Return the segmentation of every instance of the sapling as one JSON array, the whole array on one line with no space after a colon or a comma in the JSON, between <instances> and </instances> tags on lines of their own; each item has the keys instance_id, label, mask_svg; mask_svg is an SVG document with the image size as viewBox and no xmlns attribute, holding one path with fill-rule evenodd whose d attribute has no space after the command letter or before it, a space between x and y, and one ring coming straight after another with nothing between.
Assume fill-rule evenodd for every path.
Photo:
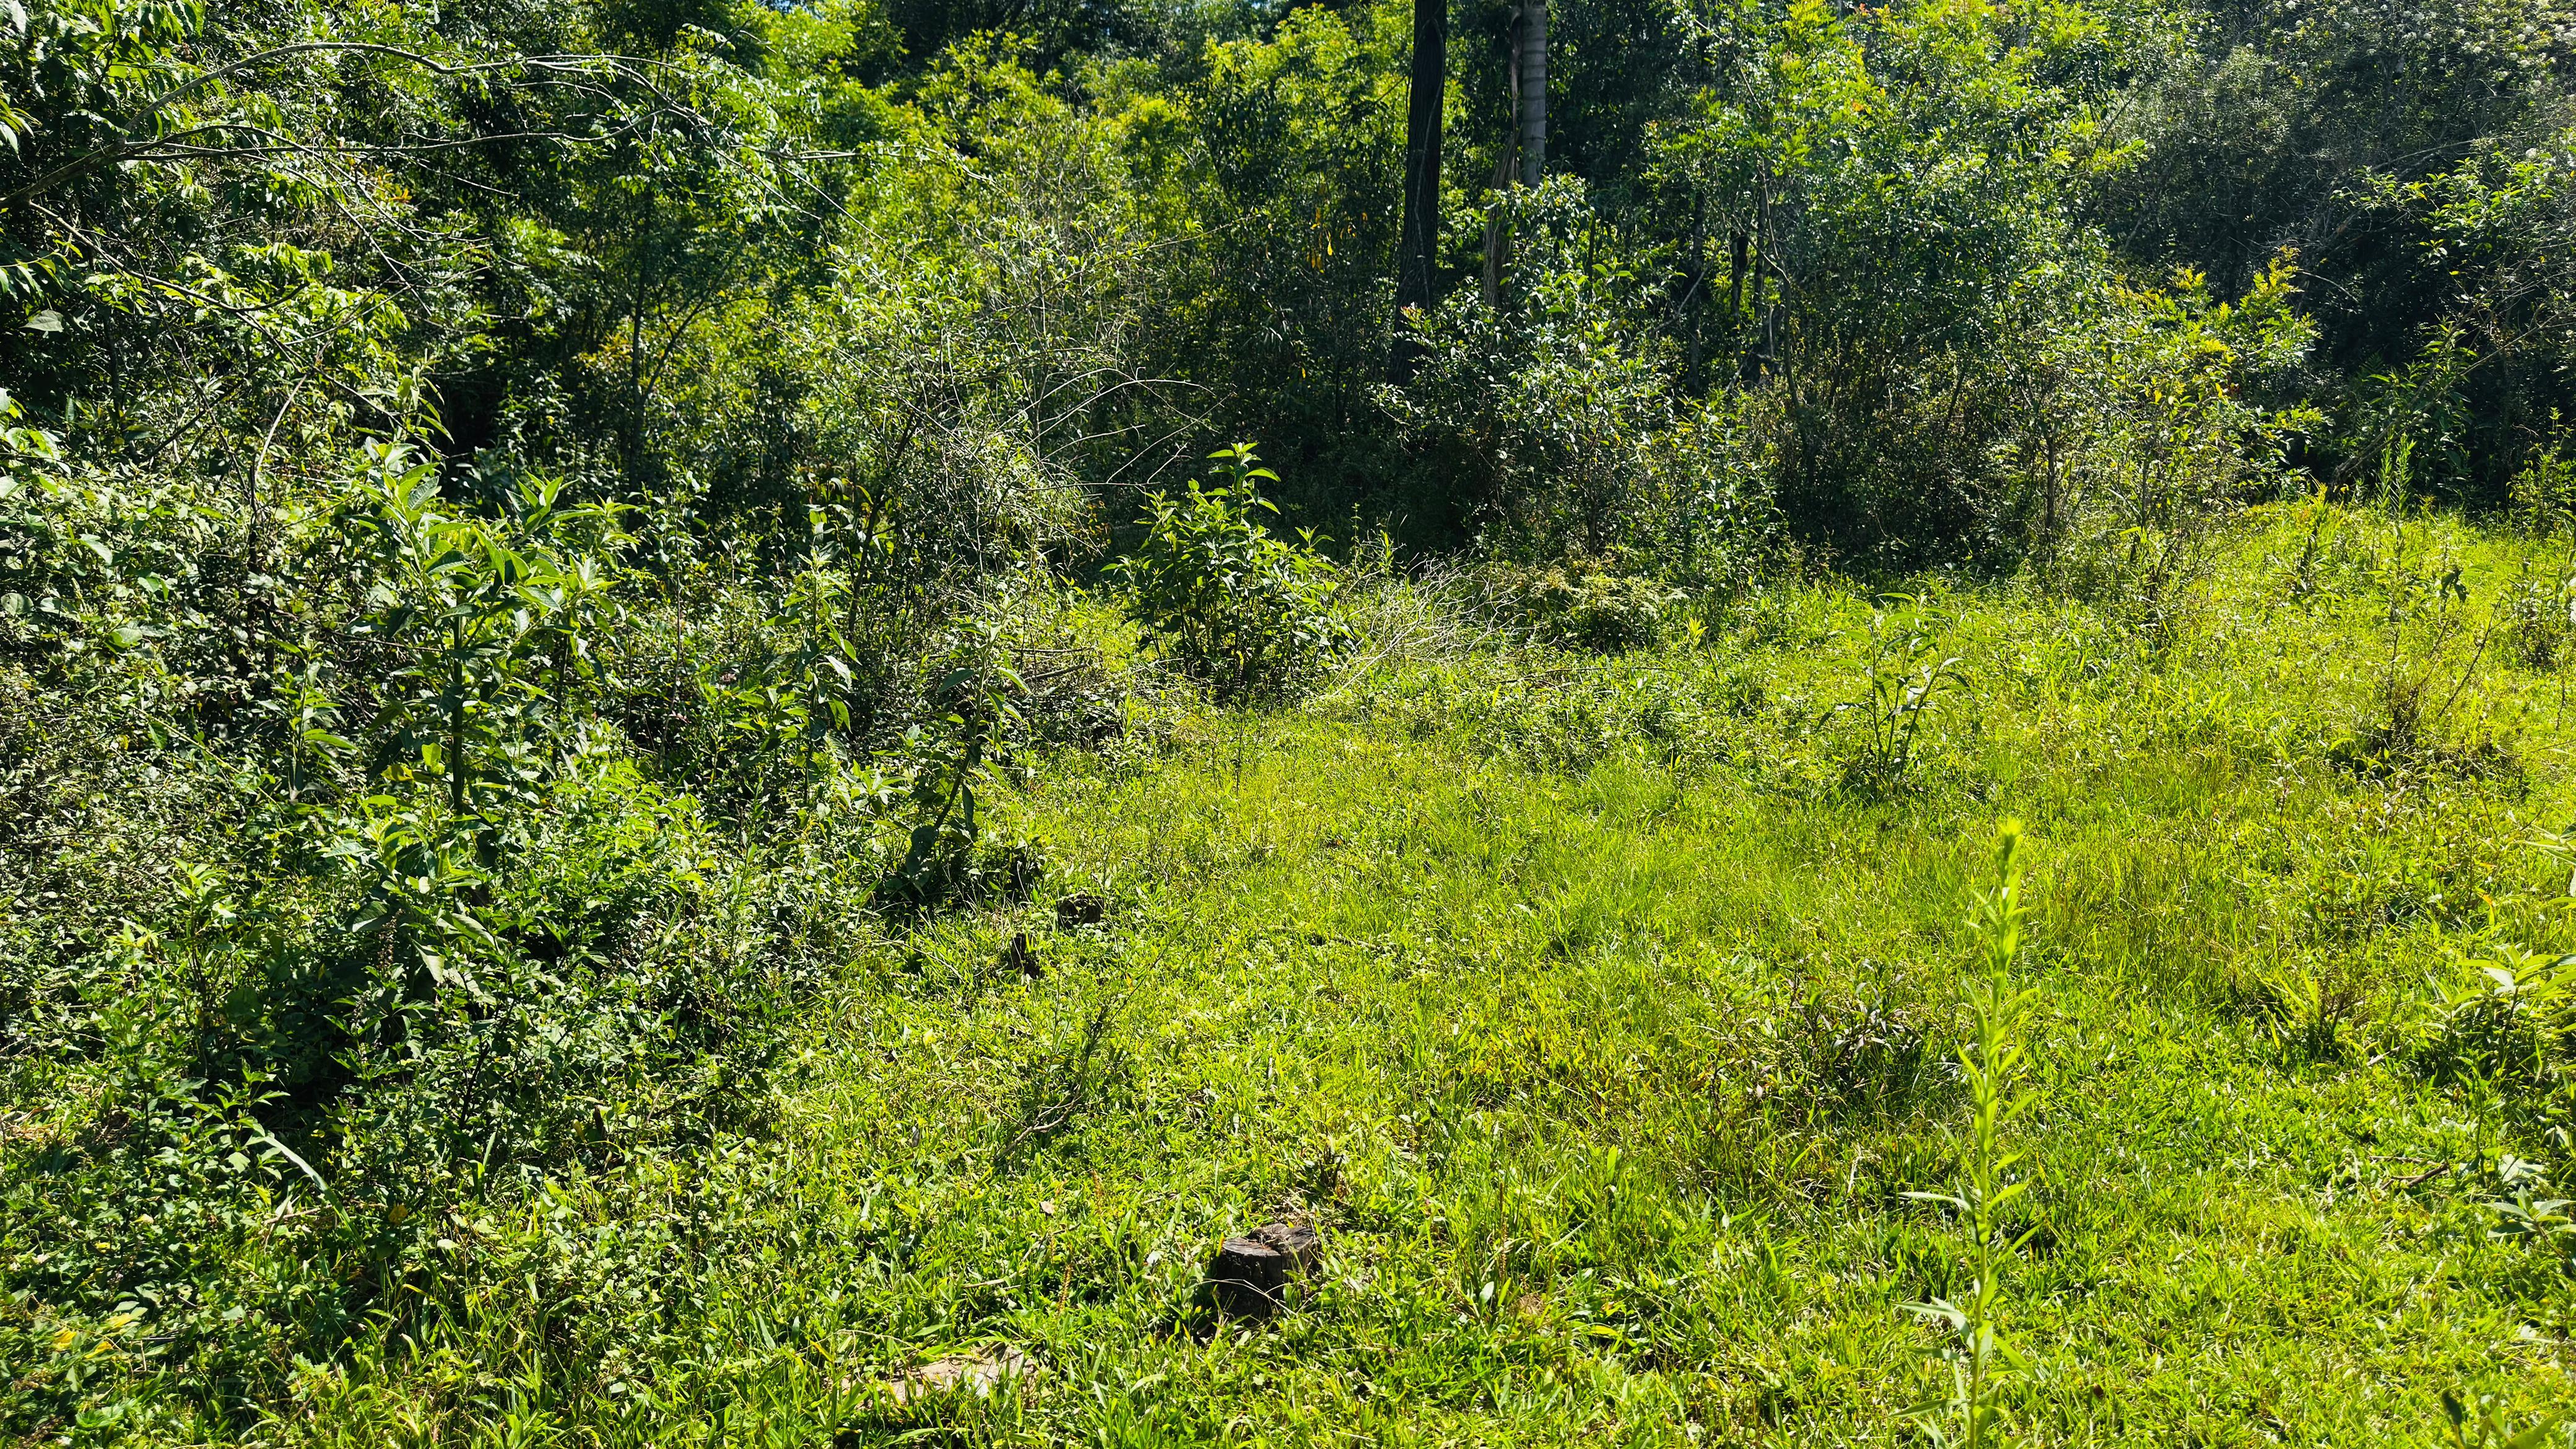
<instances>
[{"instance_id":1,"label":"sapling","mask_svg":"<svg viewBox=\"0 0 2576 1449\"><path fill-rule=\"evenodd\" d=\"M1946 1326L1955 1338L1943 1353L1954 1370L1951 1396L1918 1405L1914 1411L1936 1438L1948 1443L1942 1422L1956 1416L1966 1446L1986 1445L2001 1434L2001 1412L1993 1400L1999 1375L2020 1361L2000 1335L1999 1260L2028 1240L2031 1229L2001 1242L2000 1210L2028 1189L2028 1180L2006 1178L2021 1154L2005 1148L2005 1129L2028 1109L2036 1095L2022 1087L2029 1063L2025 1034L2037 992L2013 983L2028 908L2022 896L2022 838L2020 822L2007 820L1998 828L1995 886L1972 895L1970 916L1979 938L1982 971L1968 998L1974 1034L1959 1056L1970 1099L1969 1138L1953 1190L1905 1194L1914 1199L1947 1205L1968 1225L1970 1284L1957 1301L1945 1298L1905 1305L1912 1313Z\"/></svg>"},{"instance_id":2,"label":"sapling","mask_svg":"<svg viewBox=\"0 0 2576 1449\"><path fill-rule=\"evenodd\" d=\"M1892 794L1902 787L1917 761L1915 745L1921 725L1942 690L1962 684L1961 658L1944 652L1939 634L1943 622L1918 595L1890 595L1888 601L1905 605L1911 611L1902 628L1891 627L1888 613L1880 613L1870 624L1871 655L1863 695L1826 711L1825 720L1846 719L1856 722L1856 740L1845 773L1852 783L1876 794Z\"/></svg>"}]
</instances>

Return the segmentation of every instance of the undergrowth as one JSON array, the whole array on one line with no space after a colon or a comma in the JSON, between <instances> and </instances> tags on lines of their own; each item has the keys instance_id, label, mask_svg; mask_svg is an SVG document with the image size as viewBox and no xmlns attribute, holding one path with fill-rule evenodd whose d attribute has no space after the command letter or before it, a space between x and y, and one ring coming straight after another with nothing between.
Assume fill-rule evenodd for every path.
<instances>
[{"instance_id":1,"label":"undergrowth","mask_svg":"<svg viewBox=\"0 0 2576 1449\"><path fill-rule=\"evenodd\" d=\"M0 1322L13 1433L86 1442L1312 1442L1352 1433L1378 1444L2038 1441L2564 1442L2576 1285L2567 781L2556 669L2494 646L2532 544L2511 536L2295 504L2250 517L2160 642L2041 585L1926 586L1938 615L1822 581L1774 581L1725 613L1665 617L1647 648L1566 650L1503 617L1473 581L1360 562L1343 584L1352 645L1301 704L1224 711L1191 702L1113 610L1071 595L957 647L970 676L899 777L865 761L825 772L756 833L599 749L566 757L489 883L460 888L529 979L580 1004L568 1019L458 1003L380 1040L452 1042L403 1094L209 1070L249 1032L323 1031L335 1017L235 1019L229 985L265 971L334 991L316 925L409 868L402 822L311 897L259 892L218 869L175 870L158 924L125 940L146 990L64 996L19 914L6 983L94 1047L61 1062L10 1056ZM1319 1224L1324 1257L1274 1321L1214 1321L1195 1307L1215 1244L1290 1214ZM969 787L981 838L1026 847L1020 879L890 913L880 888ZM2407 750L2344 751L2388 722L2387 660L2442 687ZM332 1114L335 1099L480 1133L491 1156L396 1152L411 1128ZM2431 557L2460 624L2391 615L2389 575ZM2001 818L2026 822L1999 875L1986 853ZM1048 732L1089 700L1117 727ZM131 868L113 831L89 847L102 873ZM2460 767L2482 747L2511 752L2515 771ZM167 1053L119 1046L174 1019ZM374 1070L345 1046L316 1071Z\"/></svg>"}]
</instances>

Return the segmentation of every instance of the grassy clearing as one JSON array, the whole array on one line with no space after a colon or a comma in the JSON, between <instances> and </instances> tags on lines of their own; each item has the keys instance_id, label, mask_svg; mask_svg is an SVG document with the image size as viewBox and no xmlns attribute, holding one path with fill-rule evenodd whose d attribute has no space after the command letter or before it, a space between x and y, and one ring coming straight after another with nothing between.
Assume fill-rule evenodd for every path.
<instances>
[{"instance_id":1,"label":"grassy clearing","mask_svg":"<svg viewBox=\"0 0 2576 1449\"><path fill-rule=\"evenodd\" d=\"M307 1442L933 1442L1523 1444L1887 1443L1958 1429L1943 1334L1900 1306L1965 1293L1970 1245L1948 1211L1907 1195L1952 1188L1968 1123L1958 1059L1978 950L1962 901L1988 879L1995 821L2028 822L2031 1109L2008 1129L2030 1191L2007 1205L1999 1314L2025 1366L2001 1378L2005 1421L2044 1443L2421 1443L2450 1433L2443 1394L2525 1426L2573 1401L2566 1241L2494 1236L2517 1157L2563 1158L2525 1084L2445 1072L2434 987L2470 979L2492 943L2562 941L2565 871L2529 843L2571 816L2565 684L2509 601L2556 545L2294 507L2259 517L2160 634L2122 610L1987 588L1932 591L1930 633L1965 683L1931 699L1904 768L1854 767L1872 638L1910 617L1825 588L1762 596L1689 645L1611 659L1478 652L1389 659L1298 712L1190 717L1158 758L1049 760L1010 808L1055 860L1052 886L1107 897L1103 924L1058 931L1047 908L947 919L862 955L815 1006L766 1132L631 1163L463 1233L490 1294L424 1333L300 1375L298 1401L257 1434ZM1273 1324L1218 1323L1199 1292L1216 1241L1295 1208L1323 1224L1326 1261ZM1001 1344L1033 1365L992 1394L884 1395L904 1369ZM1025 931L1042 975L1003 964Z\"/></svg>"}]
</instances>

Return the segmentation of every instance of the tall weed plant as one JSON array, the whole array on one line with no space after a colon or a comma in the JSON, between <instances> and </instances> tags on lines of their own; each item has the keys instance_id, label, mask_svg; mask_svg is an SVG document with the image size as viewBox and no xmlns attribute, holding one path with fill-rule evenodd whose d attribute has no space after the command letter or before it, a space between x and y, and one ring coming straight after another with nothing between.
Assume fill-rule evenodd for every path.
<instances>
[{"instance_id":1,"label":"tall weed plant","mask_svg":"<svg viewBox=\"0 0 2576 1449\"><path fill-rule=\"evenodd\" d=\"M1969 1097L1969 1115L1957 1181L1947 1191L1907 1193L1907 1197L1950 1209L1967 1234L1969 1284L1962 1295L1906 1305L1909 1310L1952 1336L1942 1355L1951 1369L1950 1393L1918 1403L1913 1414L1937 1442L1977 1447L1998 1442L2008 1434L1996 1392L2002 1378L2025 1363L2000 1330L2006 1299L2000 1276L2003 1261L2029 1240L2036 1226L2009 1235L2004 1209L2026 1194L2031 1179L2010 1175L2023 1154L2007 1143L2008 1131L2038 1099L2025 1085L2031 1065L2027 1034L2038 992L2015 981L2029 909L2023 897L2023 834L2019 821L2006 821L1998 830L1994 859L1995 885L1972 896L1970 919L1978 937L1981 971L1972 983L1968 1002L1972 1035L1958 1057Z\"/></svg>"}]
</instances>

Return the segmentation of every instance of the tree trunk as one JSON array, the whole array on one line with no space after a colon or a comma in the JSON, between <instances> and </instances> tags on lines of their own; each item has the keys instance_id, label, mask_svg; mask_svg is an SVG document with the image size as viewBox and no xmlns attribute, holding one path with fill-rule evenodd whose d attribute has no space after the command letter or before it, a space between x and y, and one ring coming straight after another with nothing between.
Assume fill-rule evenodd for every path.
<instances>
[{"instance_id":1,"label":"tree trunk","mask_svg":"<svg viewBox=\"0 0 2576 1449\"><path fill-rule=\"evenodd\" d=\"M1506 33L1505 60L1511 120L1498 154L1489 190L1499 194L1512 180L1518 148L1522 84L1521 41L1526 11L1515 7ZM1505 261L1506 241L1498 211L1489 203L1483 250L1482 299L1489 308L1498 308L1501 300L1501 279Z\"/></svg>"},{"instance_id":2,"label":"tree trunk","mask_svg":"<svg viewBox=\"0 0 2576 1449\"><path fill-rule=\"evenodd\" d=\"M1686 390L1694 397L1703 396L1702 369L1704 351L1701 320L1703 299L1707 286L1705 200L1695 193L1690 234L1690 256L1682 310L1687 337Z\"/></svg>"},{"instance_id":3,"label":"tree trunk","mask_svg":"<svg viewBox=\"0 0 2576 1449\"><path fill-rule=\"evenodd\" d=\"M1498 211L1490 208L1484 239L1482 286L1483 300L1488 307L1499 307L1501 298L1501 281L1507 247ZM1501 154L1489 189L1497 194L1511 182L1511 170L1514 152L1512 146L1506 145Z\"/></svg>"},{"instance_id":4,"label":"tree trunk","mask_svg":"<svg viewBox=\"0 0 2576 1449\"><path fill-rule=\"evenodd\" d=\"M1518 49L1518 66L1521 178L1524 185L1537 186L1544 171L1547 131L1547 0L1523 0Z\"/></svg>"},{"instance_id":5,"label":"tree trunk","mask_svg":"<svg viewBox=\"0 0 2576 1449\"><path fill-rule=\"evenodd\" d=\"M1406 308L1430 309L1436 299L1436 257L1439 222L1441 155L1446 76L1447 0L1414 0L1414 31L1410 81L1404 202L1400 237L1396 297L1399 314ZM1394 382L1409 381L1417 360L1415 340L1399 316L1390 370Z\"/></svg>"}]
</instances>

